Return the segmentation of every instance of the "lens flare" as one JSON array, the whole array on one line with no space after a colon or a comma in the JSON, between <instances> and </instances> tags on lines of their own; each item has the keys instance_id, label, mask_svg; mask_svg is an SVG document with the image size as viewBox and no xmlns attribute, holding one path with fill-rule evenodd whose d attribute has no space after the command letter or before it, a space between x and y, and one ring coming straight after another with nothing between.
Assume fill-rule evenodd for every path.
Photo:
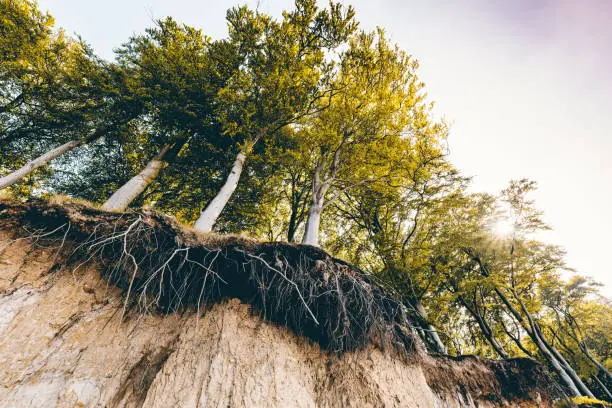
<instances>
[{"instance_id":1,"label":"lens flare","mask_svg":"<svg viewBox=\"0 0 612 408\"><path fill-rule=\"evenodd\" d=\"M515 229L514 224L510 220L506 219L500 219L492 225L492 230L494 234L500 237L506 237L510 236L514 233Z\"/></svg>"}]
</instances>

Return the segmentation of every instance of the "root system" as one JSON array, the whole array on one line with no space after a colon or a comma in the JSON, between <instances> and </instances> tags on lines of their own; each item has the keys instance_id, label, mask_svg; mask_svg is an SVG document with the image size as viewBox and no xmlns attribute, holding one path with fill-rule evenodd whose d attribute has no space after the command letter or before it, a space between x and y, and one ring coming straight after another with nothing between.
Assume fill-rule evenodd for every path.
<instances>
[{"instance_id":1,"label":"root system","mask_svg":"<svg viewBox=\"0 0 612 408\"><path fill-rule=\"evenodd\" d=\"M265 319L288 327L296 333L311 339L327 350L338 352L350 351L372 343L382 348L390 346L407 354L416 349L407 318L399 304L380 286L358 269L314 247L277 242L261 243L241 237L198 233L179 225L173 218L147 211L122 213L109 213L76 203L49 203L38 201L23 203L0 201L0 227L14 232L15 239L28 239L35 245L56 251L56 264L52 269L70 268L74 272L93 263L101 266L101 272L108 282L125 290L124 313L135 310L145 313L152 311L171 313L193 308L200 314L209 305L227 298L237 298L248 304Z\"/></svg>"}]
</instances>

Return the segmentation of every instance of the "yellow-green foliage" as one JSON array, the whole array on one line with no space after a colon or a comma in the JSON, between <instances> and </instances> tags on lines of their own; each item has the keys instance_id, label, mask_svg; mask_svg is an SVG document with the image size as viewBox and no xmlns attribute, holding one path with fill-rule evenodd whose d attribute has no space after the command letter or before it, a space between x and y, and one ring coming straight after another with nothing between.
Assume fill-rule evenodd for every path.
<instances>
[{"instance_id":1,"label":"yellow-green foliage","mask_svg":"<svg viewBox=\"0 0 612 408\"><path fill-rule=\"evenodd\" d=\"M90 201L84 199L71 197L60 194L52 195L48 197L45 197L50 204L55 204L59 205L66 204L78 204L89 207L95 208L99 208L99 204L94 203Z\"/></svg>"},{"instance_id":2,"label":"yellow-green foliage","mask_svg":"<svg viewBox=\"0 0 612 408\"><path fill-rule=\"evenodd\" d=\"M0 199L11 199L13 198L13 194L12 193L9 189L4 189L6 190L0 190Z\"/></svg>"},{"instance_id":3,"label":"yellow-green foliage","mask_svg":"<svg viewBox=\"0 0 612 408\"><path fill-rule=\"evenodd\" d=\"M579 396L581 397L576 397L572 398L572 401L577 405L602 405L607 407L612 406L609 402L604 401L584 396Z\"/></svg>"}]
</instances>

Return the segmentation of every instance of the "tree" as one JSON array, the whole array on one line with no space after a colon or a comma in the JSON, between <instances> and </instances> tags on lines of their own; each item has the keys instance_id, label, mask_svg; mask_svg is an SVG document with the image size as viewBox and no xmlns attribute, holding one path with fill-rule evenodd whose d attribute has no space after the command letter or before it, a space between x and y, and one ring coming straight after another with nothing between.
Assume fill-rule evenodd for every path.
<instances>
[{"instance_id":1,"label":"tree","mask_svg":"<svg viewBox=\"0 0 612 408\"><path fill-rule=\"evenodd\" d=\"M445 159L443 145L446 133L445 125L432 121L428 109L422 109L418 106L412 106L410 130L402 137L400 145L396 146L397 160L390 177L357 186L350 190L344 190L335 204L331 205L331 217L337 219L330 229L341 230L341 236L329 241L327 246L336 252L339 244L343 249L343 256L380 277L395 293L409 310L426 345L435 352L446 353L446 348L441 339L425 304L430 296L436 299L441 276L430 260L436 256L437 247L443 240L440 233L446 230L442 226L450 222L449 216L464 204L461 197L466 182ZM439 302L435 301L433 308L439 307ZM326 234L333 236L333 231Z\"/></svg>"},{"instance_id":2,"label":"tree","mask_svg":"<svg viewBox=\"0 0 612 408\"><path fill-rule=\"evenodd\" d=\"M419 109L422 97L418 93L422 86L415 74L417 63L404 53L390 45L381 30L375 33L359 33L351 39L348 50L341 57L341 65L335 81L338 92L320 101L327 107L306 120L298 134L304 139L303 145L316 148L303 154L310 163L312 184L311 199L302 243L318 246L321 213L345 191L365 183L370 183L382 177L389 177L407 149L402 137L412 130L417 130L410 112ZM334 194L330 197L326 196L331 189Z\"/></svg>"},{"instance_id":3,"label":"tree","mask_svg":"<svg viewBox=\"0 0 612 408\"><path fill-rule=\"evenodd\" d=\"M123 211L155 180L163 167L176 158L185 146L206 143L212 134L209 129L215 126L213 111L214 99L226 76L226 69L219 69L217 62L211 55L212 45L210 39L204 37L201 31L185 25L181 25L168 18L157 22L156 27L147 30L145 35L134 37L118 51L118 62L122 69L131 74L134 80L127 98L139 100L144 107L142 115L149 135L143 141L154 146L155 153L142 169L122 186L103 204L102 208L111 211ZM221 61L225 64L231 65L231 61Z\"/></svg>"},{"instance_id":4,"label":"tree","mask_svg":"<svg viewBox=\"0 0 612 408\"><path fill-rule=\"evenodd\" d=\"M30 93L35 92L44 76L53 76L55 72L44 67L47 56L53 63L52 51L64 52L68 46L64 34L60 32L56 34L53 31L53 18L49 15L41 12L33 2L25 0L11 0L0 3L0 85L0 114L15 111L24 103ZM61 59L63 55L59 55L57 59Z\"/></svg>"},{"instance_id":5,"label":"tree","mask_svg":"<svg viewBox=\"0 0 612 408\"><path fill-rule=\"evenodd\" d=\"M121 117L129 116L125 106L112 108L117 89L112 83L119 77L112 67L95 57L90 49L83 42L67 37L61 30L53 32L53 18L39 11L33 2L15 0L2 2L2 39L0 46L2 57L0 68L0 104L1 152L10 158L20 157L17 162L26 164L0 179L0 189L7 188L55 158L78 147L118 131L116 125ZM9 169L3 164L5 172ZM28 156L34 160L27 161Z\"/></svg>"},{"instance_id":6,"label":"tree","mask_svg":"<svg viewBox=\"0 0 612 408\"><path fill-rule=\"evenodd\" d=\"M558 279L550 280L544 284L541 292L542 304L552 312L544 324L553 337L552 342L557 342L566 352L574 362L573 366L578 366L582 377L593 377L606 399L612 400L612 394L605 383L611 383L612 377L609 370L602 361L606 360L610 350L609 327L610 306L597 298L597 284L590 280L581 276L575 276L566 283ZM588 365L596 368L596 373L589 372ZM602 375L603 381L598 378L598 374ZM589 344L598 351L594 352Z\"/></svg>"},{"instance_id":7,"label":"tree","mask_svg":"<svg viewBox=\"0 0 612 408\"><path fill-rule=\"evenodd\" d=\"M344 12L339 4L331 3L329 9L319 11L314 0L297 0L295 11L283 13L283 21L278 22L263 14L249 10L245 7L230 9L227 16L230 34L228 42L240 59L239 69L230 77L226 86L219 92L217 111L226 134L235 137L239 150L225 182L219 191L202 212L194 226L198 231L210 231L234 192L242 173L247 157L259 141L268 138L284 127L292 124L321 108L316 102L330 93L327 81L332 62L326 60L326 55L339 46L354 29L353 12L350 7Z\"/></svg>"},{"instance_id":8,"label":"tree","mask_svg":"<svg viewBox=\"0 0 612 408\"><path fill-rule=\"evenodd\" d=\"M552 367L574 396L585 395L594 398L593 394L562 355L545 337L534 311L539 308L535 294L538 286L538 280L546 280L565 267L562 250L555 246L543 244L537 241L528 239L528 235L536 231L548 228L541 218L541 212L535 209L532 201L528 199L528 194L535 189L535 183L528 180L511 181L508 188L502 192L501 201L505 206L504 210L514 226L510 241L498 240L498 245L476 245L463 248L463 252L476 264L483 278L497 280L494 291L504 305L529 336L541 354Z\"/></svg>"}]
</instances>

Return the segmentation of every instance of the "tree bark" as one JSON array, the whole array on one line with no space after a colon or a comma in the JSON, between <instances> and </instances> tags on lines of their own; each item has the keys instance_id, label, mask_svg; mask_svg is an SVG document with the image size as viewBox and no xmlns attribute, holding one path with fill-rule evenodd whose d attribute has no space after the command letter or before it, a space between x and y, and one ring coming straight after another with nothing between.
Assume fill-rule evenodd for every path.
<instances>
[{"instance_id":1,"label":"tree bark","mask_svg":"<svg viewBox=\"0 0 612 408\"><path fill-rule=\"evenodd\" d=\"M305 226L305 232L301 243L318 247L320 246L319 239L319 234L321 215L323 209L324 199L330 184L335 175L333 171L331 177L323 181L321 178L322 165L320 163L315 169L312 185L312 197Z\"/></svg>"},{"instance_id":2,"label":"tree bark","mask_svg":"<svg viewBox=\"0 0 612 408\"><path fill-rule=\"evenodd\" d=\"M612 394L610 391L597 376L598 375L592 375L592 377L597 383L604 393L607 395L608 401L612 401Z\"/></svg>"},{"instance_id":3,"label":"tree bark","mask_svg":"<svg viewBox=\"0 0 612 408\"><path fill-rule=\"evenodd\" d=\"M29 162L24 166L5 176L0 179L0 190L4 189L14 184L35 170L44 165L51 160L85 143L83 140L72 140L59 146Z\"/></svg>"},{"instance_id":4,"label":"tree bark","mask_svg":"<svg viewBox=\"0 0 612 408\"><path fill-rule=\"evenodd\" d=\"M423 332L427 342L432 348L435 352L443 354L448 354L448 350L442 341L437 330L429 321L429 317L427 312L421 302L417 300L415 306L418 315L420 320L423 327Z\"/></svg>"},{"instance_id":5,"label":"tree bark","mask_svg":"<svg viewBox=\"0 0 612 408\"><path fill-rule=\"evenodd\" d=\"M302 244L305 244L320 247L319 238L319 232L321 215L322 209L322 205L316 201L319 200L314 200L309 209L308 216L306 223L304 235L303 237Z\"/></svg>"},{"instance_id":6,"label":"tree bark","mask_svg":"<svg viewBox=\"0 0 612 408\"><path fill-rule=\"evenodd\" d=\"M482 333L491 346L498 355L503 359L509 359L510 357L503 347L495 337L489 325L486 321L474 308L470 307L464 297L460 295L458 298L463 305L474 318L480 328Z\"/></svg>"},{"instance_id":7,"label":"tree bark","mask_svg":"<svg viewBox=\"0 0 612 408\"><path fill-rule=\"evenodd\" d=\"M202 232L210 232L214 226L218 218L234 192L238 184L246 159L246 152L240 151L236 157L231 170L224 184L217 195L215 197L201 213L194 225L195 229Z\"/></svg>"},{"instance_id":8,"label":"tree bark","mask_svg":"<svg viewBox=\"0 0 612 408\"><path fill-rule=\"evenodd\" d=\"M111 195L107 201L102 205L102 209L108 211L125 211L133 200L137 198L155 179L166 162L163 161L164 156L170 148L170 145L165 144L156 156L154 156L142 170Z\"/></svg>"}]
</instances>

